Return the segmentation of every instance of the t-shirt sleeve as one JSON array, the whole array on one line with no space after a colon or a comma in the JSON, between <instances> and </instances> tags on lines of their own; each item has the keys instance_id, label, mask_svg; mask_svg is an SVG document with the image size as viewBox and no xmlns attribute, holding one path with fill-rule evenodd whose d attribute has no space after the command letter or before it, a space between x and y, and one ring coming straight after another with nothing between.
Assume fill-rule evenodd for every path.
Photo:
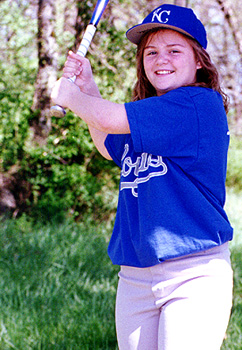
<instances>
[{"instance_id":1,"label":"t-shirt sleeve","mask_svg":"<svg viewBox=\"0 0 242 350\"><path fill-rule=\"evenodd\" d=\"M198 149L198 133L199 123L196 108L192 99L185 89L178 89L167 93L159 97L153 97L134 102L126 103L125 106L130 126L131 134L134 146L136 152L146 152L155 155L161 155L167 157L196 157Z\"/></svg>"},{"instance_id":2,"label":"t-shirt sleeve","mask_svg":"<svg viewBox=\"0 0 242 350\"><path fill-rule=\"evenodd\" d=\"M125 143L127 136L126 134L117 134L119 135L113 134L108 134L105 141L105 146L107 149L114 162L121 168L121 162L124 150Z\"/></svg>"}]
</instances>

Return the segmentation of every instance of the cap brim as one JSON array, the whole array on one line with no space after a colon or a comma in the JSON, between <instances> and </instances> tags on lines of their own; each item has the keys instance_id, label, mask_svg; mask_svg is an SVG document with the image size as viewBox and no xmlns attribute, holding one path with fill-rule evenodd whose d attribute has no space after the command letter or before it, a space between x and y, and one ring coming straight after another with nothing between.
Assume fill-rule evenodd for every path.
<instances>
[{"instance_id":1,"label":"cap brim","mask_svg":"<svg viewBox=\"0 0 242 350\"><path fill-rule=\"evenodd\" d=\"M157 28L164 28L174 30L187 36L194 39L190 34L183 30L174 26L169 25L160 23L148 23L146 24L140 24L133 27L127 31L126 35L128 39L128 40L137 45L138 45L142 37L147 31Z\"/></svg>"}]
</instances>

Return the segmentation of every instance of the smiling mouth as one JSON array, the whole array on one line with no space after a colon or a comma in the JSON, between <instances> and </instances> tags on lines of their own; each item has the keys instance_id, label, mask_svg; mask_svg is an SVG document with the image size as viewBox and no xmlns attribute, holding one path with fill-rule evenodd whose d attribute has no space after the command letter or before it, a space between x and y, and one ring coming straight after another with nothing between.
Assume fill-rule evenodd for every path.
<instances>
[{"instance_id":1,"label":"smiling mouth","mask_svg":"<svg viewBox=\"0 0 242 350\"><path fill-rule=\"evenodd\" d=\"M154 72L158 75L168 75L174 73L174 71L168 70L161 70Z\"/></svg>"}]
</instances>

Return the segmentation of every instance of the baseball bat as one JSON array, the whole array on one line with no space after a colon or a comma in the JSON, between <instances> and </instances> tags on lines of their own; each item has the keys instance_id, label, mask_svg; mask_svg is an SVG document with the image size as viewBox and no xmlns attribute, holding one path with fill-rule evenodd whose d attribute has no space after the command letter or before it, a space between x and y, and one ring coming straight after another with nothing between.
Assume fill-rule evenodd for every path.
<instances>
[{"instance_id":1,"label":"baseball bat","mask_svg":"<svg viewBox=\"0 0 242 350\"><path fill-rule=\"evenodd\" d=\"M84 35L78 49L76 53L83 57L85 57L86 54L93 38L97 28L97 26L104 11L109 1L110 0L98 0L96 5L91 19L84 33ZM56 106L52 106L50 112L50 116L60 117L64 117L66 113L64 108L58 105L54 105ZM76 79L76 77L74 76L68 79L70 82L74 83Z\"/></svg>"}]
</instances>

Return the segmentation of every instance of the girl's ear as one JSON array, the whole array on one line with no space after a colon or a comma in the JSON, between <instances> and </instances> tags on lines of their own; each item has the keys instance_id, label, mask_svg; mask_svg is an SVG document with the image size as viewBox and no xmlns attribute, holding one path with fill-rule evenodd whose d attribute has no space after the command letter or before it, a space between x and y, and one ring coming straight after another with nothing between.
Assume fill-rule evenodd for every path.
<instances>
[{"instance_id":1,"label":"girl's ear","mask_svg":"<svg viewBox=\"0 0 242 350\"><path fill-rule=\"evenodd\" d=\"M197 64L197 69L201 69L202 67L202 65L200 61L198 61Z\"/></svg>"}]
</instances>

